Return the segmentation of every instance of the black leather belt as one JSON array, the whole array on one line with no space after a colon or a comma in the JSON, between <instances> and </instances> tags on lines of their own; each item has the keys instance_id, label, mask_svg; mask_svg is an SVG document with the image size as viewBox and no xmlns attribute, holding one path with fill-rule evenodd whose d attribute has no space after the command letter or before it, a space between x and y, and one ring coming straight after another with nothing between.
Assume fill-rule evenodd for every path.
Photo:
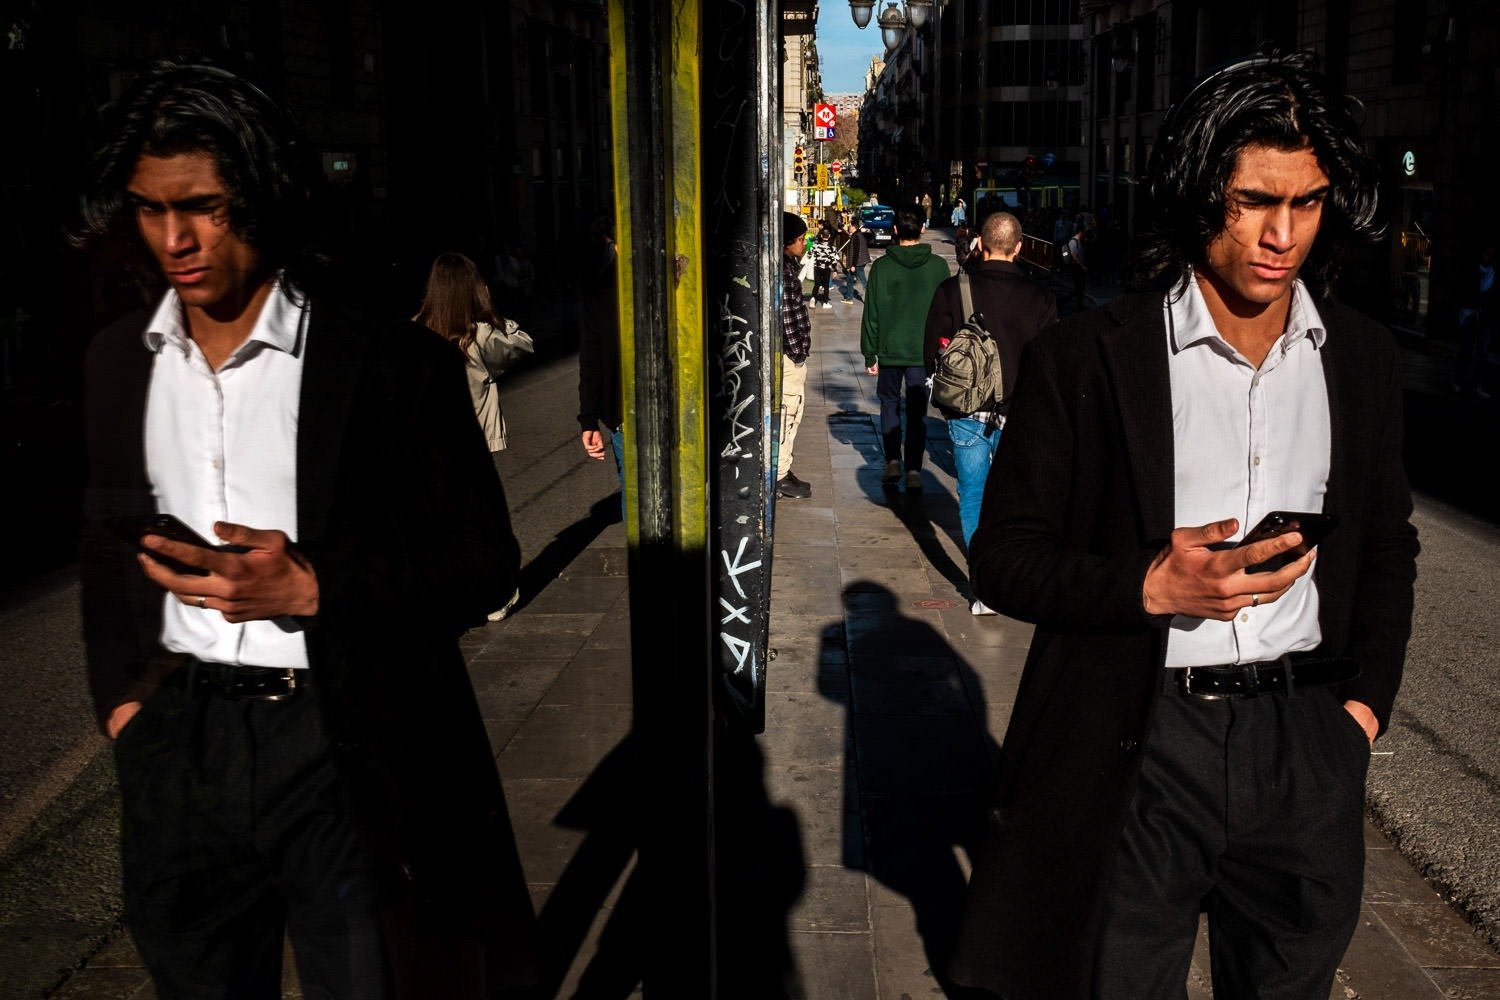
<instances>
[{"instance_id":1,"label":"black leather belt","mask_svg":"<svg viewBox=\"0 0 1500 1000\"><path fill-rule=\"evenodd\" d=\"M224 698L242 700L282 700L292 697L305 688L305 671L291 668L272 668L223 664L193 661L180 668L177 673L192 694L209 694Z\"/></svg>"},{"instance_id":2,"label":"black leather belt","mask_svg":"<svg viewBox=\"0 0 1500 1000\"><path fill-rule=\"evenodd\" d=\"M1339 683L1357 678L1361 671L1358 661L1349 657L1324 657L1288 655L1275 660L1236 664L1170 669L1167 674L1181 694L1207 699L1246 698L1265 693L1292 692L1298 687L1319 686Z\"/></svg>"}]
</instances>

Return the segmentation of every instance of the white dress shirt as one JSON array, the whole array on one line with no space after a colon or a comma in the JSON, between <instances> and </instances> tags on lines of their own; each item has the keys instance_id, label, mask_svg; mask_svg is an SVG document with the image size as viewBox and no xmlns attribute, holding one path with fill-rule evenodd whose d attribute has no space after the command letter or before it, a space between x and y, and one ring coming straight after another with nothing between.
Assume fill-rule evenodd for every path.
<instances>
[{"instance_id":1,"label":"white dress shirt","mask_svg":"<svg viewBox=\"0 0 1500 1000\"><path fill-rule=\"evenodd\" d=\"M1330 468L1331 429L1327 390L1320 353L1327 332L1309 293L1299 280L1293 284L1287 325L1258 369L1225 341L1216 328L1195 279L1190 277L1183 295L1164 298L1174 430L1174 524L1179 527L1201 525L1233 516L1242 526L1235 542L1271 510L1321 512ZM1175 615L1168 634L1166 667L1185 667L1260 661L1315 647L1321 642L1314 568L1276 602L1243 610L1228 622Z\"/></svg>"},{"instance_id":2,"label":"white dress shirt","mask_svg":"<svg viewBox=\"0 0 1500 1000\"><path fill-rule=\"evenodd\" d=\"M169 290L145 330L145 347L155 354L146 406L145 433L146 468L158 512L173 514L210 542L217 542L211 526L221 520L261 529L278 529L297 539L297 429L308 311L305 303L292 300L278 279L248 339L214 372L199 347L189 336L176 290ZM205 662L268 667L307 667L306 637L292 618L230 624L219 611L188 606L167 593L161 640L166 649L191 655Z\"/></svg>"}]
</instances>

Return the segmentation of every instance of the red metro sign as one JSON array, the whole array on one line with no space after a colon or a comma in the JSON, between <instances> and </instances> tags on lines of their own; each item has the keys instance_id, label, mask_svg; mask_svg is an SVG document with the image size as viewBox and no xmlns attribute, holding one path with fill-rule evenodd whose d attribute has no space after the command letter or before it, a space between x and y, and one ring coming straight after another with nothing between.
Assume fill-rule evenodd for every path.
<instances>
[{"instance_id":1,"label":"red metro sign","mask_svg":"<svg viewBox=\"0 0 1500 1000\"><path fill-rule=\"evenodd\" d=\"M815 104L814 119L814 140L831 140L835 138L836 118L836 112L833 105L824 103Z\"/></svg>"}]
</instances>

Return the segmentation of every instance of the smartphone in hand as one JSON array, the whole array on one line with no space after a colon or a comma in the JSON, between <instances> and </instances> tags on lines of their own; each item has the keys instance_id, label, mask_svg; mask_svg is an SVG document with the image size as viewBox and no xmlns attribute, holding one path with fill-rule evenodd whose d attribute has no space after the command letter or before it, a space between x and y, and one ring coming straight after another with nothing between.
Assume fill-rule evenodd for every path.
<instances>
[{"instance_id":1,"label":"smartphone in hand","mask_svg":"<svg viewBox=\"0 0 1500 1000\"><path fill-rule=\"evenodd\" d=\"M107 518L105 524L112 532L176 573L201 576L208 575L206 570L186 564L157 552L146 549L140 544L142 537L148 534L199 547L219 551L240 553L250 551L248 546L210 543L174 515L168 513Z\"/></svg>"},{"instance_id":2,"label":"smartphone in hand","mask_svg":"<svg viewBox=\"0 0 1500 1000\"><path fill-rule=\"evenodd\" d=\"M1246 567L1246 572L1269 572L1277 570L1301 557L1322 541L1338 523L1337 515L1317 512L1271 511L1237 543L1238 547L1273 538L1292 531L1299 532L1304 540L1297 546L1261 563Z\"/></svg>"}]
</instances>

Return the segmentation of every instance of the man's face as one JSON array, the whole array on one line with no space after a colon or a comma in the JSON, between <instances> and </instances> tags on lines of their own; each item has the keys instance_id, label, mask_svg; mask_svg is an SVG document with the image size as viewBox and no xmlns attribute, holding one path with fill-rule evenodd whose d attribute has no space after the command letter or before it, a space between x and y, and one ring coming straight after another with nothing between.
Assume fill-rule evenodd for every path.
<instances>
[{"instance_id":1,"label":"man's face","mask_svg":"<svg viewBox=\"0 0 1500 1000\"><path fill-rule=\"evenodd\" d=\"M784 248L786 255L795 259L800 259L804 256L806 249L805 234L797 237L789 241Z\"/></svg>"},{"instance_id":2,"label":"man's face","mask_svg":"<svg viewBox=\"0 0 1500 1000\"><path fill-rule=\"evenodd\" d=\"M1316 239L1330 182L1310 147L1288 150L1253 145L1242 151L1226 189L1226 217L1224 230L1210 242L1205 252L1204 273L1230 309L1269 305L1287 294Z\"/></svg>"},{"instance_id":3,"label":"man's face","mask_svg":"<svg viewBox=\"0 0 1500 1000\"><path fill-rule=\"evenodd\" d=\"M232 318L246 306L262 281L259 253L230 227L230 197L211 156L206 153L186 153L163 157L142 155L127 186L141 236L186 307L200 309L217 316Z\"/></svg>"}]
</instances>

